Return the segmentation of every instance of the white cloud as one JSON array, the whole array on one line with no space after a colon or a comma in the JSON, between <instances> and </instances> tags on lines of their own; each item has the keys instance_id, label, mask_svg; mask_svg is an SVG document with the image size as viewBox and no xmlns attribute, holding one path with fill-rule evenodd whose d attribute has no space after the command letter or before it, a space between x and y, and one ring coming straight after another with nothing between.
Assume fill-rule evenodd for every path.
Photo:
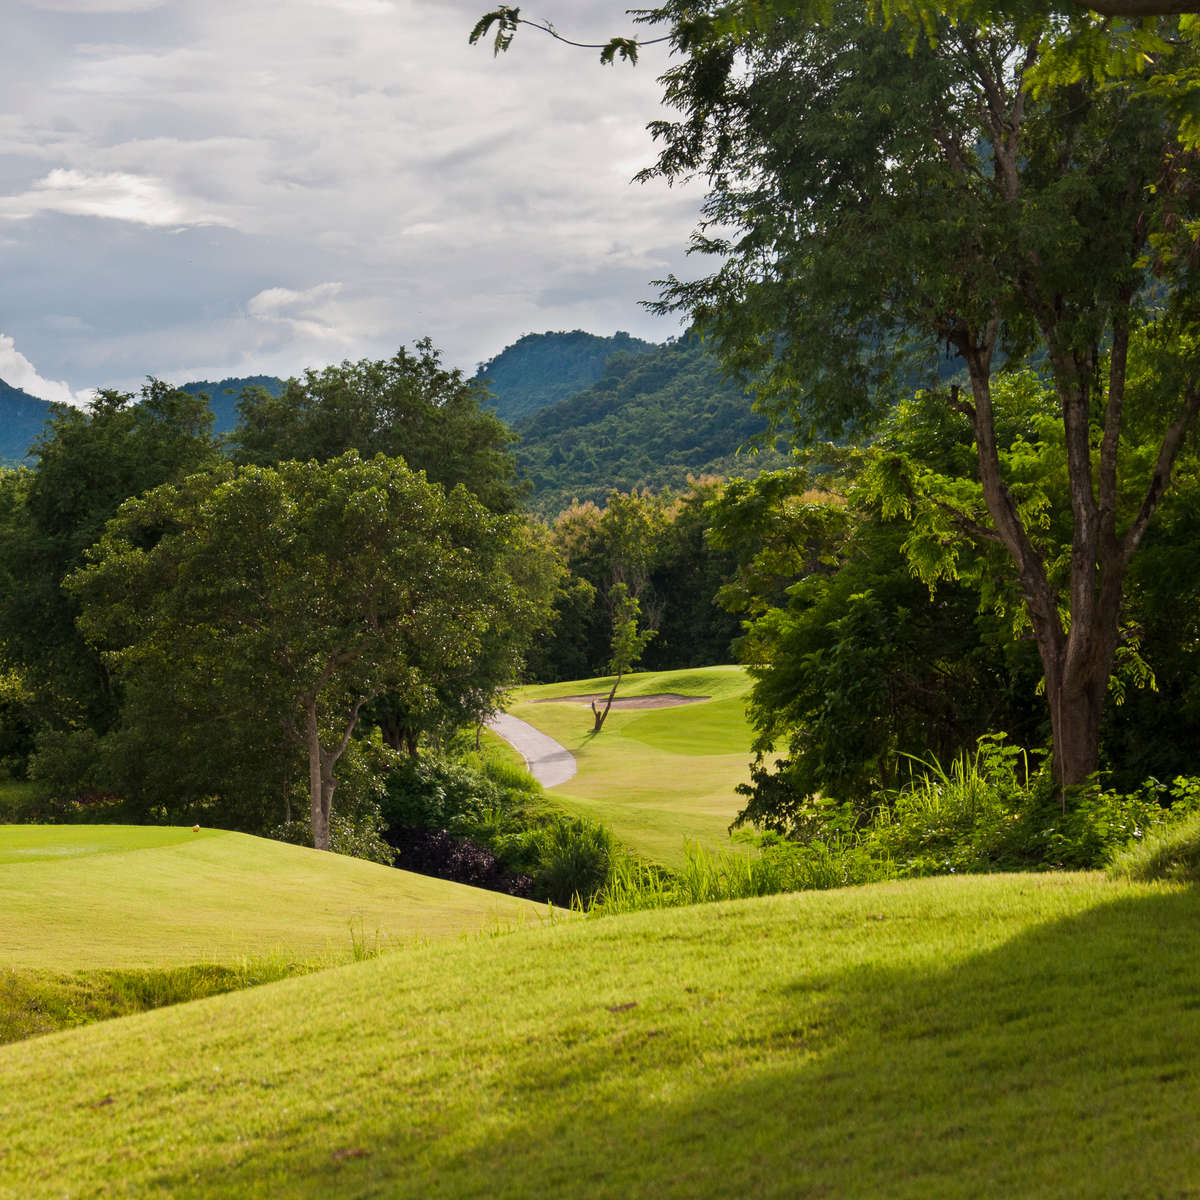
<instances>
[{"instance_id":1,"label":"white cloud","mask_svg":"<svg viewBox=\"0 0 1200 1200\"><path fill-rule=\"evenodd\" d=\"M308 309L321 302L339 294L344 286L339 282L326 282L301 291L280 287L266 289L256 294L247 304L247 310L252 316L267 317L276 317L287 309Z\"/></svg>"},{"instance_id":2,"label":"white cloud","mask_svg":"<svg viewBox=\"0 0 1200 1200\"><path fill-rule=\"evenodd\" d=\"M78 405L84 405L92 395L91 389L76 394L66 382L43 379L29 359L17 350L13 338L0 332L0 378L10 385L46 401Z\"/></svg>"},{"instance_id":3,"label":"white cloud","mask_svg":"<svg viewBox=\"0 0 1200 1200\"><path fill-rule=\"evenodd\" d=\"M21 0L29 8L80 14L115 14L144 12L161 7L167 0Z\"/></svg>"},{"instance_id":4,"label":"white cloud","mask_svg":"<svg viewBox=\"0 0 1200 1200\"><path fill-rule=\"evenodd\" d=\"M194 207L172 194L170 186L154 178L119 172L94 174L71 168L55 168L21 195L0 197L0 216L12 219L28 219L41 211L125 221L153 227L179 228L198 225L223 224L228 222Z\"/></svg>"},{"instance_id":5,"label":"white cloud","mask_svg":"<svg viewBox=\"0 0 1200 1200\"><path fill-rule=\"evenodd\" d=\"M379 357L428 333L455 364L469 367L526 331L577 327L668 337L676 325L641 312L636 302L654 295L650 280L681 270L698 198L694 190L632 185L629 177L655 154L643 125L661 115L656 74L668 64L660 46L647 50L639 67L600 68L595 53L561 46L525 29L505 57L466 43L482 7L474 0L174 0L141 17L124 16L143 0L38 0L92 16L68 20L26 10L24 52L10 56L0 88L0 132L0 238L18 226L31 264L19 279L6 269L6 309L23 317L7 326L33 357L79 384L157 376L179 380L196 363L219 369L223 345L229 374L265 369L295 371L324 357ZM570 0L559 15L563 31L589 41L629 29L609 0ZM54 338L43 317L66 308L65 296L96 332ZM107 303L78 299L81 258Z\"/></svg>"}]
</instances>

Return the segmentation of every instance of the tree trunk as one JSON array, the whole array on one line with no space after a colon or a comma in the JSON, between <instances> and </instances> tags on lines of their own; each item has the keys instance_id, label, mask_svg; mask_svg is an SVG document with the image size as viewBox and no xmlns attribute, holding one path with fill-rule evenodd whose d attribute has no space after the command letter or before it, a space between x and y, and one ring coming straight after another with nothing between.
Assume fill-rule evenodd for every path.
<instances>
[{"instance_id":1,"label":"tree trunk","mask_svg":"<svg viewBox=\"0 0 1200 1200\"><path fill-rule=\"evenodd\" d=\"M601 730L612 704L622 675L618 673L615 678L614 683L605 703L603 710L598 710L595 701L590 702L594 718L593 735L598 734Z\"/></svg>"},{"instance_id":2,"label":"tree trunk","mask_svg":"<svg viewBox=\"0 0 1200 1200\"><path fill-rule=\"evenodd\" d=\"M333 787L332 764L327 765L320 743L316 704L314 699L306 705L305 730L309 763L310 803L313 844L316 849L329 851L330 847L330 815Z\"/></svg>"}]
</instances>

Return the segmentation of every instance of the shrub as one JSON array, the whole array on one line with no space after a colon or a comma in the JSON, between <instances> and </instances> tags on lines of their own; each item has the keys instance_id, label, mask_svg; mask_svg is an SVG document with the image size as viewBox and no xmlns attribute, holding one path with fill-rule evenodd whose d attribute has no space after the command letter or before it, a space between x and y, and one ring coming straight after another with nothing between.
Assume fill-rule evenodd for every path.
<instances>
[{"instance_id":1,"label":"shrub","mask_svg":"<svg viewBox=\"0 0 1200 1200\"><path fill-rule=\"evenodd\" d=\"M584 819L557 818L548 824L537 841L539 859L534 882L535 895L562 906L587 907L609 881L615 856L615 845L611 833L604 827Z\"/></svg>"},{"instance_id":2,"label":"shrub","mask_svg":"<svg viewBox=\"0 0 1200 1200\"><path fill-rule=\"evenodd\" d=\"M396 848L396 866L405 870L527 898L532 894L532 879L527 875L507 870L496 855L490 849L468 838L454 835L443 830L393 826L388 833Z\"/></svg>"},{"instance_id":3,"label":"shrub","mask_svg":"<svg viewBox=\"0 0 1200 1200\"><path fill-rule=\"evenodd\" d=\"M494 806L501 800L500 789L483 774L461 761L429 755L402 758L393 765L386 778L382 812L388 827L462 830L479 821L489 805Z\"/></svg>"},{"instance_id":4,"label":"shrub","mask_svg":"<svg viewBox=\"0 0 1200 1200\"><path fill-rule=\"evenodd\" d=\"M383 823L378 813L369 812L354 814L339 813L335 811L330 816L330 848L333 852L392 866L395 859L395 849L383 838ZM312 846L312 828L309 821L297 819L280 825L271 830L268 836L287 843Z\"/></svg>"}]
</instances>

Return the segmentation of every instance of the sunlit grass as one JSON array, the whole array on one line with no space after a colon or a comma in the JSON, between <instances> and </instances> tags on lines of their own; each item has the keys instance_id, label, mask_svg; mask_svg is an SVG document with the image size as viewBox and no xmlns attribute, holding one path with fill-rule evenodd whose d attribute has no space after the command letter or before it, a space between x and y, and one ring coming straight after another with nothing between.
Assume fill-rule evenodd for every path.
<instances>
[{"instance_id":1,"label":"sunlit grass","mask_svg":"<svg viewBox=\"0 0 1200 1200\"><path fill-rule=\"evenodd\" d=\"M10 968L73 971L109 968L163 968L205 963L236 963L248 956L283 955L292 960L349 955L352 923L389 946L540 918L541 909L531 903L342 856L224 831L120 826L0 826L0 964Z\"/></svg>"},{"instance_id":2,"label":"sunlit grass","mask_svg":"<svg viewBox=\"0 0 1200 1200\"><path fill-rule=\"evenodd\" d=\"M497 940L437 943L312 976L0 1048L0 1195L18 1197L99 1194L186 1197L622 1197L1098 1197L1190 1194L1200 1140L1192 1115L1200 1101L1200 890L1112 883L1091 874L946 878L702 906L526 929Z\"/></svg>"},{"instance_id":3,"label":"sunlit grass","mask_svg":"<svg viewBox=\"0 0 1200 1200\"><path fill-rule=\"evenodd\" d=\"M592 736L591 708L563 697L605 691L612 681L601 678L519 689L508 711L558 740L577 757L578 775L547 794L564 808L609 826L621 842L638 854L672 867L683 867L689 841L710 849L745 852L728 838L728 827L743 806L735 787L749 778L751 732L743 711L751 682L742 667L725 666L677 671L637 673L622 680L617 696L625 698L663 693L710 697L704 702L663 709L612 710L600 735Z\"/></svg>"}]
</instances>

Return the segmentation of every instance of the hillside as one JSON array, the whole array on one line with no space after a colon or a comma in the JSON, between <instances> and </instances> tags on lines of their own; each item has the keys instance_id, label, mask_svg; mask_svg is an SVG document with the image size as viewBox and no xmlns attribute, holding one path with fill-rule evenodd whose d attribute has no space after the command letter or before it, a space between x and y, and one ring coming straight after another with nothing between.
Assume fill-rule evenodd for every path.
<instances>
[{"instance_id":1,"label":"hillside","mask_svg":"<svg viewBox=\"0 0 1200 1200\"><path fill-rule=\"evenodd\" d=\"M655 345L620 331L608 338L575 329L571 332L550 332L525 335L478 368L475 378L485 382L494 398L492 406L501 419L511 424L592 385L605 374L606 363L615 355L636 356L654 351Z\"/></svg>"},{"instance_id":2,"label":"hillside","mask_svg":"<svg viewBox=\"0 0 1200 1200\"><path fill-rule=\"evenodd\" d=\"M21 465L31 445L40 433L51 411L50 404L0 380L0 467ZM282 390L284 382L275 376L258 376L225 379L218 382L200 381L179 385L179 389L192 395L207 394L214 417L214 430L217 434L231 432L237 423L236 405L243 389L252 386L260 386L277 396Z\"/></svg>"},{"instance_id":3,"label":"hillside","mask_svg":"<svg viewBox=\"0 0 1200 1200\"><path fill-rule=\"evenodd\" d=\"M1200 1146L1193 1114L1199 1102L1200 890L1112 884L1090 874L933 879L561 923L485 940L445 942L263 987L0 1047L0 1196L330 1197L667 1198L888 1196L893 1198L1189 1196Z\"/></svg>"},{"instance_id":4,"label":"hillside","mask_svg":"<svg viewBox=\"0 0 1200 1200\"><path fill-rule=\"evenodd\" d=\"M24 460L29 447L39 434L51 408L50 404L0 380L0 467L20 465Z\"/></svg>"},{"instance_id":5,"label":"hillside","mask_svg":"<svg viewBox=\"0 0 1200 1200\"><path fill-rule=\"evenodd\" d=\"M521 438L516 450L519 466L532 483L531 506L544 515L554 515L574 499L602 502L612 489L681 487L689 474L751 474L783 465L783 455L773 450L750 456L738 451L766 430L765 420L751 410L751 400L739 386L722 377L713 354L693 335L638 355L610 360L602 377L585 390L521 420L515 426Z\"/></svg>"},{"instance_id":6,"label":"hillside","mask_svg":"<svg viewBox=\"0 0 1200 1200\"><path fill-rule=\"evenodd\" d=\"M0 825L0 962L7 968L76 970L228 961L253 954L350 956L353 929L384 946L538 919L541 909L527 902L346 857L227 831L164 827Z\"/></svg>"}]
</instances>

